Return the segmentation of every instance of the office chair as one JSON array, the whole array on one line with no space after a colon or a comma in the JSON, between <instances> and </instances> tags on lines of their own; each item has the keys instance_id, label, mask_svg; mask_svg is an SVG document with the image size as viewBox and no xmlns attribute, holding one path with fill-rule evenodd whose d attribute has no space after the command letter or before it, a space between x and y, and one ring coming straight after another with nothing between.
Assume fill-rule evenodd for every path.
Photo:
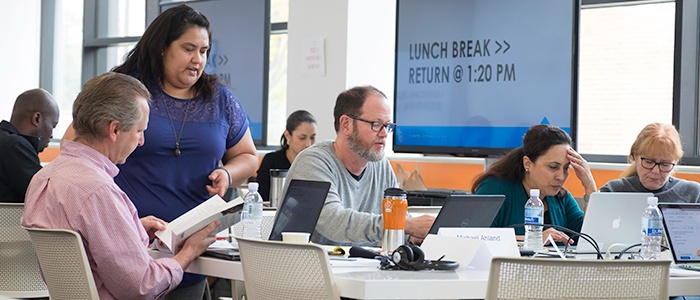
<instances>
[{"instance_id":1,"label":"office chair","mask_svg":"<svg viewBox=\"0 0 700 300\"><path fill-rule=\"evenodd\" d=\"M80 235L73 231L60 229L26 228L31 238L40 266L48 287L50 298L54 300L99 300L97 289Z\"/></svg>"},{"instance_id":2,"label":"office chair","mask_svg":"<svg viewBox=\"0 0 700 300\"><path fill-rule=\"evenodd\" d=\"M49 292L45 283L40 274L37 259L28 234L20 225L20 219L24 210L24 203L0 203L0 274L4 274L0 278L0 295L15 298L30 298L49 297Z\"/></svg>"},{"instance_id":3,"label":"office chair","mask_svg":"<svg viewBox=\"0 0 700 300\"><path fill-rule=\"evenodd\" d=\"M494 257L491 266L487 289L486 299L630 299L668 299L668 286L670 261L664 260L574 260Z\"/></svg>"},{"instance_id":4,"label":"office chair","mask_svg":"<svg viewBox=\"0 0 700 300\"><path fill-rule=\"evenodd\" d=\"M246 300L284 299L340 299L339 295L334 283L327 253L319 246L312 244L295 244L272 241L268 241L237 238L245 280Z\"/></svg>"},{"instance_id":5,"label":"office chair","mask_svg":"<svg viewBox=\"0 0 700 300\"><path fill-rule=\"evenodd\" d=\"M263 217L261 225L261 231L262 239L268 240L274 223L276 212L276 208L269 208L265 207L263 211ZM239 281L231 281L231 293L233 296L232 298L226 297L218 297L223 300L234 299L244 299L245 292L245 288L243 282ZM233 236L238 237L243 236L243 222L241 222L239 217L239 221L230 227L230 231Z\"/></svg>"}]
</instances>

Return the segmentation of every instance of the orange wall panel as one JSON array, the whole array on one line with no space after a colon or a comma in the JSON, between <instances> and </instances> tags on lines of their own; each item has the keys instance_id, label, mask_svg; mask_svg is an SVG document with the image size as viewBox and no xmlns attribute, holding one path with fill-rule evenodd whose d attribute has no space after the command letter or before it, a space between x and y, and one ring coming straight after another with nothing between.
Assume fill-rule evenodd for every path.
<instances>
[{"instance_id":1,"label":"orange wall panel","mask_svg":"<svg viewBox=\"0 0 700 300\"><path fill-rule=\"evenodd\" d=\"M56 147L46 147L40 154L39 152L39 157L41 162L46 163L53 161L59 154L60 153L60 149Z\"/></svg>"},{"instance_id":2,"label":"orange wall panel","mask_svg":"<svg viewBox=\"0 0 700 300\"><path fill-rule=\"evenodd\" d=\"M401 165L402 169L409 175L420 166L420 174L427 188L435 188L461 190L471 190L472 184L475 178L485 170L483 164L475 163L456 163L448 162L416 161L397 159L390 159L391 165L396 173L397 163ZM622 172L621 170L612 170L592 169L592 173L596 182L598 189L611 180L619 178ZM576 197L582 197L584 193L584 189L572 169L565 183L565 187ZM41 162L46 163L53 161L60 154L60 149L56 147L48 147L43 151L39 155ZM700 174L692 173L677 173L673 176L693 181L700 182ZM262 160L264 153L259 155L259 164Z\"/></svg>"},{"instance_id":3,"label":"orange wall panel","mask_svg":"<svg viewBox=\"0 0 700 300\"><path fill-rule=\"evenodd\" d=\"M399 161L392 160L391 163L395 173L397 161L403 170L409 174L415 170L420 164L420 173L426 187L463 190L470 190L473 179L484 170L483 165L473 164L459 164L428 162L421 162Z\"/></svg>"}]
</instances>

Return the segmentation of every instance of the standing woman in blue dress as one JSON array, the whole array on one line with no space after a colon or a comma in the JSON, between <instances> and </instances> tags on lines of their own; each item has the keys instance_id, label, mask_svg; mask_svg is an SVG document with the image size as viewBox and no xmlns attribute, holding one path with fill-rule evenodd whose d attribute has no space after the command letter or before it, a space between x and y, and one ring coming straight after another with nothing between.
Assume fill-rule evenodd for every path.
<instances>
[{"instance_id":1,"label":"standing woman in blue dress","mask_svg":"<svg viewBox=\"0 0 700 300\"><path fill-rule=\"evenodd\" d=\"M114 68L114 72L124 73L138 78L151 91L150 116L145 136L146 143L137 149L120 168L120 174L114 179L134 203L140 216L153 215L169 222L216 194L223 196L228 188L241 184L255 172L258 160L246 113L232 91L215 76L204 72L212 41L212 33L208 19L201 13L185 5L179 5L163 12L149 26L137 44L128 54L124 63ZM205 276L186 273L180 286L168 295L166 299L202 299L206 283ZM232 225L222 221L222 227Z\"/></svg>"}]
</instances>

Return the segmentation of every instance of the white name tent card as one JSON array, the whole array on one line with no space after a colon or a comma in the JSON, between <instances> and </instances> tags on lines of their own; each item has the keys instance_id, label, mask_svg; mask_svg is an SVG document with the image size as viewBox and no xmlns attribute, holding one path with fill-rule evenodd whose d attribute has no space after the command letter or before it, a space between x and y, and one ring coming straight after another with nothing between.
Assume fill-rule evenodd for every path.
<instances>
[{"instance_id":1,"label":"white name tent card","mask_svg":"<svg viewBox=\"0 0 700 300\"><path fill-rule=\"evenodd\" d=\"M480 270L489 270L492 255L485 243L481 241L448 236L444 236L429 234L422 243L420 248L425 253L425 259L431 260L435 260L439 259L458 262L460 266L457 270L473 269Z\"/></svg>"},{"instance_id":2,"label":"white name tent card","mask_svg":"<svg viewBox=\"0 0 700 300\"><path fill-rule=\"evenodd\" d=\"M437 235L428 235L421 246L426 258L432 260L437 259L444 255L444 260L456 261L460 263L459 271L465 269L488 270L490 267L491 259L495 256L520 257L513 228L440 228Z\"/></svg>"},{"instance_id":3,"label":"white name tent card","mask_svg":"<svg viewBox=\"0 0 700 300\"><path fill-rule=\"evenodd\" d=\"M438 235L449 236L475 240L479 240L484 242L493 256L516 257L520 257L520 253L517 245L517 241L515 235L514 228L473 228L440 228L438 231Z\"/></svg>"}]
</instances>

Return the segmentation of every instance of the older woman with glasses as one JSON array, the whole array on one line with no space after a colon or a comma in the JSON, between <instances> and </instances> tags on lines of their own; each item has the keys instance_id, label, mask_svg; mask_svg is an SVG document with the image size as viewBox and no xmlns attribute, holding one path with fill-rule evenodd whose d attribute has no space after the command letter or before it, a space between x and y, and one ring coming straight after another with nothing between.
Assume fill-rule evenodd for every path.
<instances>
[{"instance_id":1,"label":"older woman with glasses","mask_svg":"<svg viewBox=\"0 0 700 300\"><path fill-rule=\"evenodd\" d=\"M683 155L681 140L678 132L673 125L661 123L653 123L646 126L639 134L632 146L628 160L631 164L629 168L622 173L622 178L610 181L601 188L600 192L652 192L662 202L680 202L693 203L700 202L700 184L694 182L672 177L672 171Z\"/></svg>"}]
</instances>

